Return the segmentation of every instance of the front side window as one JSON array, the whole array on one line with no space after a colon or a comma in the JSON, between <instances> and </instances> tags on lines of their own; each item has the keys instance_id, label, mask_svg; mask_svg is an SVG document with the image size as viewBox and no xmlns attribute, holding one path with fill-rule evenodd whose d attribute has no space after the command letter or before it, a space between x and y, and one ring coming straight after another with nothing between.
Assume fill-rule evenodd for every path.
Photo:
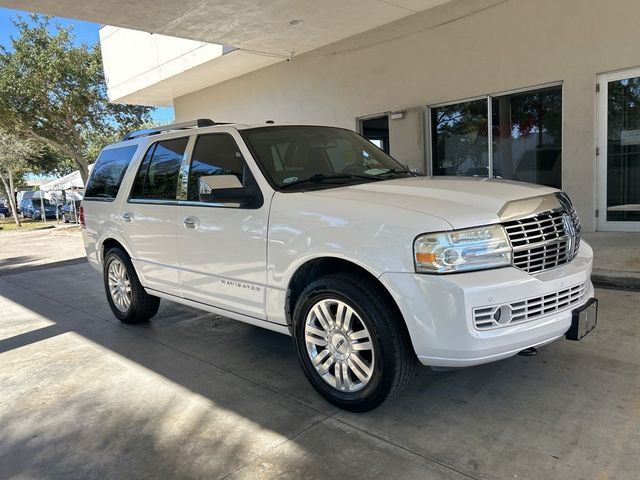
<instances>
[{"instance_id":1,"label":"front side window","mask_svg":"<svg viewBox=\"0 0 640 480\"><path fill-rule=\"evenodd\" d=\"M132 199L176 200L178 175L188 141L188 137L182 137L158 142L152 145L148 150L141 164L132 189L131 195Z\"/></svg>"},{"instance_id":2,"label":"front side window","mask_svg":"<svg viewBox=\"0 0 640 480\"><path fill-rule=\"evenodd\" d=\"M96 161L91 175L87 185L84 198L87 200L112 200L116 197L126 170L134 155L138 146L128 146L126 147L114 148L103 150Z\"/></svg>"},{"instance_id":3,"label":"front side window","mask_svg":"<svg viewBox=\"0 0 640 480\"><path fill-rule=\"evenodd\" d=\"M497 96L450 105L431 108L432 167L434 175L475 176L501 178L534 183L561 188L562 96L562 86L554 86L548 88Z\"/></svg>"},{"instance_id":4,"label":"front side window","mask_svg":"<svg viewBox=\"0 0 640 480\"><path fill-rule=\"evenodd\" d=\"M204 177L213 176L220 176L220 181L225 176L233 177L227 183L229 187L235 186L239 187L243 185L244 181L245 161L234 139L229 134L209 134L198 136L193 153L189 172L187 196L188 201L200 201L200 193L205 190L209 190L207 186L202 184Z\"/></svg>"},{"instance_id":5,"label":"front side window","mask_svg":"<svg viewBox=\"0 0 640 480\"><path fill-rule=\"evenodd\" d=\"M366 139L351 131L339 128L308 126L277 126L255 128L242 131L243 137L263 171L272 184L279 189L295 186L297 188L329 188L340 184L390 179L395 176L413 175L400 164ZM303 184L308 178L313 181Z\"/></svg>"}]
</instances>

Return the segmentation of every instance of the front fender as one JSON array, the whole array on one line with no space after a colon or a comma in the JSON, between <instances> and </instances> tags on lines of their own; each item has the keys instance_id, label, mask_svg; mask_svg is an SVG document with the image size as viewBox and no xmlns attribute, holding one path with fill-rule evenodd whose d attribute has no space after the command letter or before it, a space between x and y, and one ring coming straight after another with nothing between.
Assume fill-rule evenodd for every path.
<instances>
[{"instance_id":1,"label":"front fender","mask_svg":"<svg viewBox=\"0 0 640 480\"><path fill-rule=\"evenodd\" d=\"M413 243L416 236L424 232L448 230L450 225L437 217L409 210L381 205L372 205L364 202L348 201L295 193L285 194L279 193L274 196L271 208L268 237L268 284L274 288L286 289L293 275L300 266L312 259L322 257L334 257L349 261L361 267L376 277L386 272L414 272Z\"/></svg>"}]
</instances>

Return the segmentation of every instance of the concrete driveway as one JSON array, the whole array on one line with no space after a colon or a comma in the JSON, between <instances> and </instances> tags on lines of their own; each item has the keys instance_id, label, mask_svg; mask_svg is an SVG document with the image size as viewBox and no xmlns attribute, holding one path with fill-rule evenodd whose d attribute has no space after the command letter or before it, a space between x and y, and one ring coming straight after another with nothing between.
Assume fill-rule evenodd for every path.
<instances>
[{"instance_id":1,"label":"concrete driveway","mask_svg":"<svg viewBox=\"0 0 640 480\"><path fill-rule=\"evenodd\" d=\"M53 265L66 265L86 260L83 242L80 227L64 224L53 227L53 222L48 222L52 224L52 228L43 230L8 232L0 232L0 276L38 268L49 267Z\"/></svg>"},{"instance_id":2,"label":"concrete driveway","mask_svg":"<svg viewBox=\"0 0 640 480\"><path fill-rule=\"evenodd\" d=\"M343 412L324 402L308 385L298 366L290 338L163 301L159 314L148 326L121 326L109 312L99 276L84 264L4 275L0 282L0 478L114 478L298 478L555 479L635 479L640 471L640 402L639 293L600 290L601 307L599 327L581 342L559 341L541 350L537 357L517 357L495 364L441 374L422 367L409 389L377 410L362 415Z\"/></svg>"}]
</instances>

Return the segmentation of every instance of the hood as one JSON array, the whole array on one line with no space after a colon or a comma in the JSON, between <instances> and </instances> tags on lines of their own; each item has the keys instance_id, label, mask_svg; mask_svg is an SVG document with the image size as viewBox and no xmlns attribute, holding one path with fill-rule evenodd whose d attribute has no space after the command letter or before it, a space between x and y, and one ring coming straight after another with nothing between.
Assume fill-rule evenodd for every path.
<instances>
[{"instance_id":1,"label":"hood","mask_svg":"<svg viewBox=\"0 0 640 480\"><path fill-rule=\"evenodd\" d=\"M498 214L506 202L544 195L559 191L546 186L496 179L469 177L410 177L323 190L306 192L307 195L326 197L390 206L436 216L451 224L454 229L464 228L500 222Z\"/></svg>"}]
</instances>

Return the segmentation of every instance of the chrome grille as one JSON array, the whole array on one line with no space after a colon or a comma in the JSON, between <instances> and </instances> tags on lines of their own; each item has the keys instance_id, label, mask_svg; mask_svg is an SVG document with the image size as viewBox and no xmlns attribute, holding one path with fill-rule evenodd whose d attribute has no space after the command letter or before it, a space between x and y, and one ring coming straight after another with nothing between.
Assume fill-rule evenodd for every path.
<instances>
[{"instance_id":1,"label":"chrome grille","mask_svg":"<svg viewBox=\"0 0 640 480\"><path fill-rule=\"evenodd\" d=\"M479 330L485 330L499 328L535 320L544 316L577 306L586 300L589 292L589 281L547 295L530 298L512 303L474 308L473 315L475 328Z\"/></svg>"},{"instance_id":2,"label":"chrome grille","mask_svg":"<svg viewBox=\"0 0 640 480\"><path fill-rule=\"evenodd\" d=\"M565 204L561 210L556 210L539 213L534 216L507 222L503 224L513 249L513 265L529 273L536 273L568 263L577 255L580 243L580 232L581 228L577 214L570 204Z\"/></svg>"}]
</instances>

